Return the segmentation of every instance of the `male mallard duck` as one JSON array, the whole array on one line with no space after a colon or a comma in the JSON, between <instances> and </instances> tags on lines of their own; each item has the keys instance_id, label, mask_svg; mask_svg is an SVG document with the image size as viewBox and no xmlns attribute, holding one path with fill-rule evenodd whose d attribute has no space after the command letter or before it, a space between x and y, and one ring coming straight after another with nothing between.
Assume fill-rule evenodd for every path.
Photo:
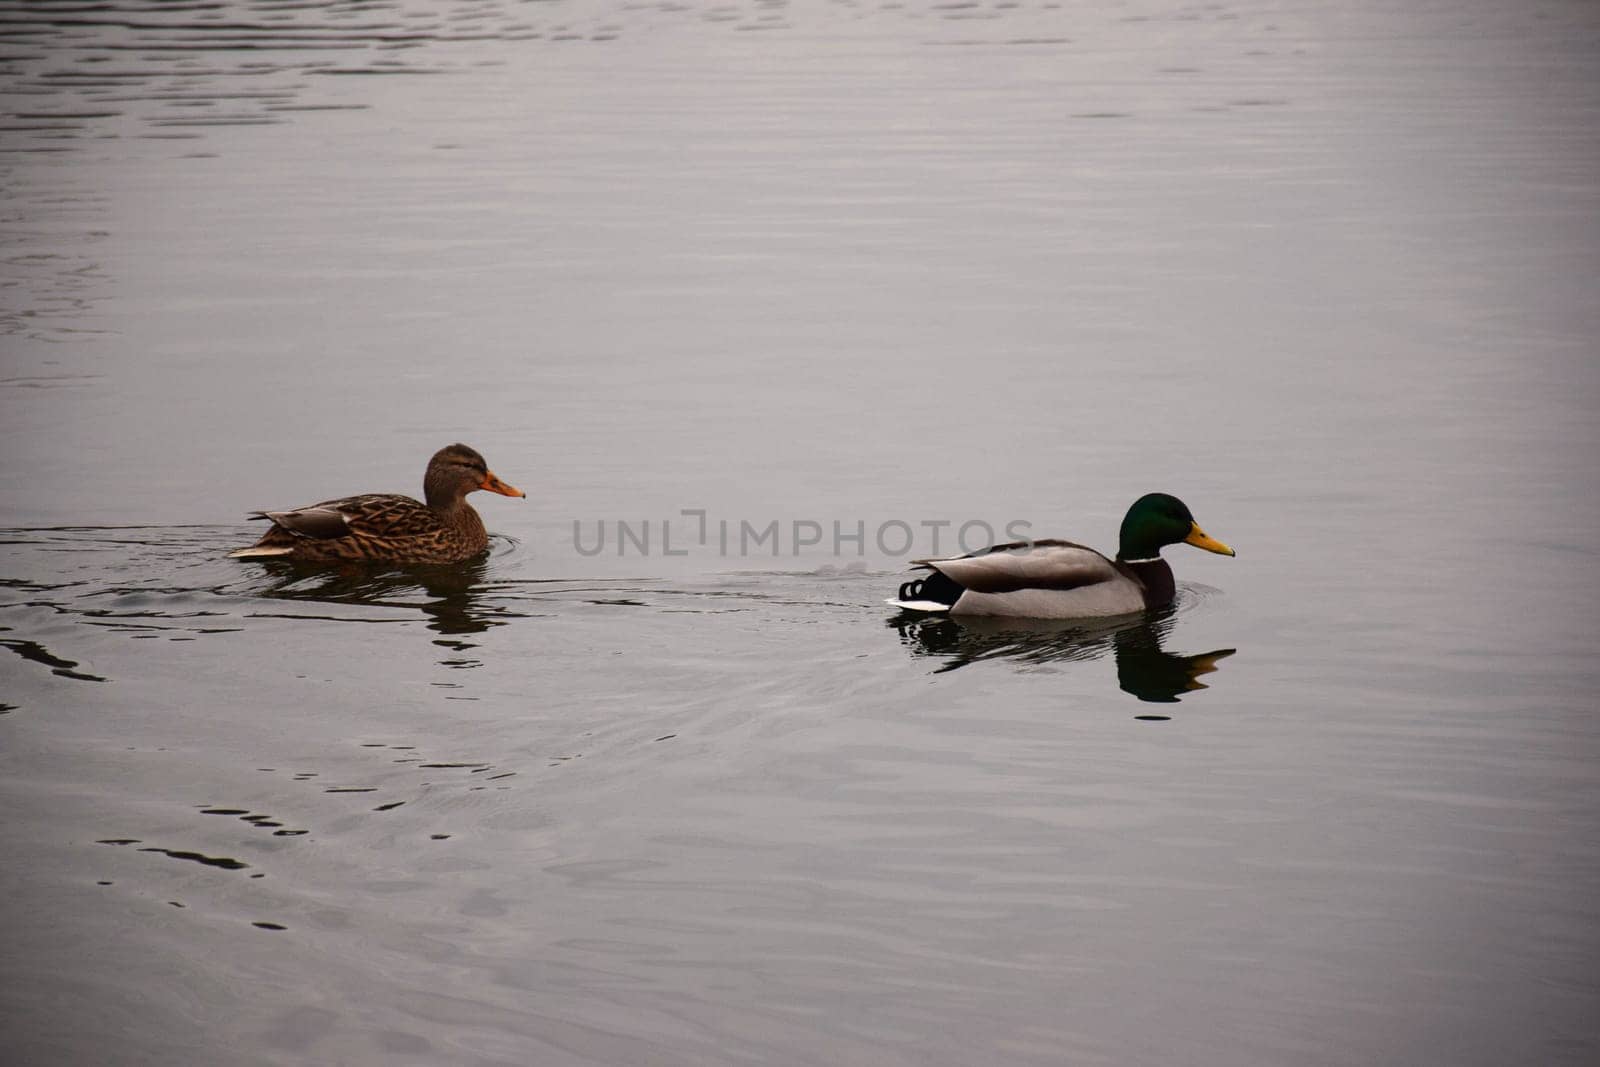
<instances>
[{"instance_id":1,"label":"male mallard duck","mask_svg":"<svg viewBox=\"0 0 1600 1067\"><path fill-rule=\"evenodd\" d=\"M999 545L967 556L913 562L933 572L928 577L903 584L891 605L914 611L948 612L954 615L1007 616L1037 618L1082 618L1131 614L1171 603L1177 591L1171 569L1159 554L1163 546L1181 542L1231 557L1235 550L1203 533L1185 504L1171 495L1156 493L1143 496L1130 507L1121 525L1119 550L1114 561L1085 546L1057 539Z\"/></svg>"},{"instance_id":2,"label":"male mallard duck","mask_svg":"<svg viewBox=\"0 0 1600 1067\"><path fill-rule=\"evenodd\" d=\"M424 503L400 494L366 494L331 500L288 511L251 513L253 518L266 518L274 524L255 545L230 552L230 557L246 559L283 558L299 561L378 561L396 563L454 563L484 552L489 541L482 520L464 497L480 488L508 496L523 497L527 494L503 482L489 470L481 454L463 444L453 444L433 454L424 476Z\"/></svg>"}]
</instances>

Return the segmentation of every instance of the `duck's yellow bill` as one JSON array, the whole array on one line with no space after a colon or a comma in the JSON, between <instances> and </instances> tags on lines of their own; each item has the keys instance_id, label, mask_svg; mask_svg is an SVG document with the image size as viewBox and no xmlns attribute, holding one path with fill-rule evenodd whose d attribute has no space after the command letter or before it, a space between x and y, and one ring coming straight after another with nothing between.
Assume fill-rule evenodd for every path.
<instances>
[{"instance_id":1,"label":"duck's yellow bill","mask_svg":"<svg viewBox=\"0 0 1600 1067\"><path fill-rule=\"evenodd\" d=\"M492 472L487 472L483 480L479 485L479 488L507 496L525 498L526 494L522 491L502 481Z\"/></svg>"},{"instance_id":2,"label":"duck's yellow bill","mask_svg":"<svg viewBox=\"0 0 1600 1067\"><path fill-rule=\"evenodd\" d=\"M1189 534L1185 539L1185 543L1214 553L1226 555L1231 557L1236 555L1235 550L1226 544L1214 539L1205 533L1195 522Z\"/></svg>"}]
</instances>

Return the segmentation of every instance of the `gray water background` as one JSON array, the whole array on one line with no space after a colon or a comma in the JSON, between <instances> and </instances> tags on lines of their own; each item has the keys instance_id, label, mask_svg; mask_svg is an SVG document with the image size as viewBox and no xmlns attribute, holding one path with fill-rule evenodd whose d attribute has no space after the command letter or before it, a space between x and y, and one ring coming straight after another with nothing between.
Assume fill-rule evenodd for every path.
<instances>
[{"instance_id":1,"label":"gray water background","mask_svg":"<svg viewBox=\"0 0 1600 1067\"><path fill-rule=\"evenodd\" d=\"M0 441L0 900L0 1026L15 1063L912 1064L1592 1064L1600 1042L1596 444L1600 444L1600 8L1577 2L678 4L483 3L0 4ZM1178 493L1239 558L1169 549L1182 589L1175 611L1120 632L906 623L884 607L911 558L1014 522L1109 549L1126 504L1153 488ZM496 539L488 559L444 572L304 573L225 560L256 535L243 513L370 489L417 492L426 456L454 439L475 445L529 500L474 497Z\"/></svg>"}]
</instances>

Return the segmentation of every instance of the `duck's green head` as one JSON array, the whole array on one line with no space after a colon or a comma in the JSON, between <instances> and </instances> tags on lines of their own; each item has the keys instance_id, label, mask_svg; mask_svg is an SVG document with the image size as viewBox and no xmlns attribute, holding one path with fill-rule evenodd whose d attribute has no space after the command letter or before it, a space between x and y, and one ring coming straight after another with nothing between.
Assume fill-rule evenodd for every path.
<instances>
[{"instance_id":1,"label":"duck's green head","mask_svg":"<svg viewBox=\"0 0 1600 1067\"><path fill-rule=\"evenodd\" d=\"M1231 547L1208 536L1195 521L1187 506L1173 495L1153 492L1142 497L1130 507L1121 525L1118 558L1125 561L1138 561L1156 558L1164 546L1182 542L1213 552L1230 556L1236 555Z\"/></svg>"}]
</instances>

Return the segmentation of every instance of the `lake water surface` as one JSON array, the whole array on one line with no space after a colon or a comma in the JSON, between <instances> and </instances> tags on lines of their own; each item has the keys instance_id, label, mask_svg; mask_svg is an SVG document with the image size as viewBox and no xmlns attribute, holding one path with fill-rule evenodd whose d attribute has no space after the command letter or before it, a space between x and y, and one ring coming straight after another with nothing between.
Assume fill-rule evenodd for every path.
<instances>
[{"instance_id":1,"label":"lake water surface","mask_svg":"<svg viewBox=\"0 0 1600 1067\"><path fill-rule=\"evenodd\" d=\"M17 1064L1592 1064L1600 1054L1600 610L1600 358L1600 8L1576 1L1021 3L123 3L0 3L0 441L0 1031ZM1176 492L1237 559L1169 548L1181 595L1170 612L1101 629L900 618L884 606L914 558L1022 530L1113 548L1126 505L1147 490ZM226 560L260 532L243 515L359 491L417 491L428 454L461 439L529 498L474 497L496 539L487 557L460 567L342 573Z\"/></svg>"}]
</instances>

